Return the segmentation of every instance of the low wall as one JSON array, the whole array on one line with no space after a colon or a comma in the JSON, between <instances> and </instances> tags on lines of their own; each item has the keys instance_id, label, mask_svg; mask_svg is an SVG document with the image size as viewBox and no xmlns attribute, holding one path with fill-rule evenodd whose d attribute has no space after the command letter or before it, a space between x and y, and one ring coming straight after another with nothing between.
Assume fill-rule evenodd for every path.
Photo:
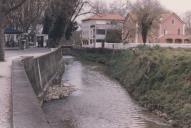
<instances>
[{"instance_id":1,"label":"low wall","mask_svg":"<svg viewBox=\"0 0 191 128\"><path fill-rule=\"evenodd\" d=\"M49 86L54 83L55 84L59 83L61 82L61 78L64 71L64 66L62 52L61 48L59 48L48 54L40 56L41 57L28 57L23 60L24 64L24 67L28 77L34 90L34 91L38 98L41 103L43 102L44 95L48 86Z\"/></svg>"},{"instance_id":2,"label":"low wall","mask_svg":"<svg viewBox=\"0 0 191 128\"><path fill-rule=\"evenodd\" d=\"M73 55L73 48L62 48L62 54L65 55Z\"/></svg>"},{"instance_id":3,"label":"low wall","mask_svg":"<svg viewBox=\"0 0 191 128\"><path fill-rule=\"evenodd\" d=\"M136 47L140 45L143 45L143 43L125 43L127 44L121 43L104 43L104 48L107 49L127 49ZM170 47L171 48L191 48L191 44L189 43L146 43L146 45L151 47L158 46L166 48ZM86 48L102 48L102 43L96 43L95 47L94 44L90 45L84 45L81 47Z\"/></svg>"}]
</instances>

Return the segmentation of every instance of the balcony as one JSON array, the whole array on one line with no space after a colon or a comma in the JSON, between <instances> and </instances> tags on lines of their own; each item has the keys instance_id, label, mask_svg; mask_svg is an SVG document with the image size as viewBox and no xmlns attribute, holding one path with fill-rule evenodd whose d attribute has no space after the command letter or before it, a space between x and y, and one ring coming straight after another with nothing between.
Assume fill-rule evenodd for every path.
<instances>
[{"instance_id":1,"label":"balcony","mask_svg":"<svg viewBox=\"0 0 191 128\"><path fill-rule=\"evenodd\" d=\"M106 35L102 35L96 34L96 39L105 39L106 37Z\"/></svg>"},{"instance_id":2,"label":"balcony","mask_svg":"<svg viewBox=\"0 0 191 128\"><path fill-rule=\"evenodd\" d=\"M121 29L123 27L121 25L117 25L107 24L97 24L96 27L96 29Z\"/></svg>"}]
</instances>

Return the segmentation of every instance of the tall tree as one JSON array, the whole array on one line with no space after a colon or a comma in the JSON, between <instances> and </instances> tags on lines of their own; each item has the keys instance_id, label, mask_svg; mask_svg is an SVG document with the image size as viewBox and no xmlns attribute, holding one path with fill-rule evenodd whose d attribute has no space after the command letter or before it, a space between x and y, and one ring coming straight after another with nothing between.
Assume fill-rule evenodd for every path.
<instances>
[{"instance_id":1,"label":"tall tree","mask_svg":"<svg viewBox=\"0 0 191 128\"><path fill-rule=\"evenodd\" d=\"M13 12L9 15L10 23L10 24L16 28L18 28L22 31L24 32L28 32L29 28L33 29L32 30L36 28L36 26L42 19L42 18L44 15L45 10L49 4L50 0L27 0L20 8Z\"/></svg>"},{"instance_id":2,"label":"tall tree","mask_svg":"<svg viewBox=\"0 0 191 128\"><path fill-rule=\"evenodd\" d=\"M117 13L123 16L125 16L127 13L129 4L130 4L129 0L123 0L125 1L117 0L114 1L108 5L106 4L107 3L101 0L96 0L92 2L90 2L90 4L92 13L98 14L103 13Z\"/></svg>"},{"instance_id":3,"label":"tall tree","mask_svg":"<svg viewBox=\"0 0 191 128\"><path fill-rule=\"evenodd\" d=\"M112 13L117 13L121 15L122 16L126 16L127 14L130 3L129 0L123 0L125 1L118 0L116 0L112 2L109 6L109 12Z\"/></svg>"},{"instance_id":4,"label":"tall tree","mask_svg":"<svg viewBox=\"0 0 191 128\"><path fill-rule=\"evenodd\" d=\"M97 14L104 13L108 13L109 12L109 8L108 8L106 3L104 1L100 0L96 0L90 3L90 4L92 12L93 13Z\"/></svg>"},{"instance_id":5,"label":"tall tree","mask_svg":"<svg viewBox=\"0 0 191 128\"><path fill-rule=\"evenodd\" d=\"M120 29L110 29L112 30L107 30L106 38L106 42L111 43L121 43L122 41L122 30Z\"/></svg>"},{"instance_id":6,"label":"tall tree","mask_svg":"<svg viewBox=\"0 0 191 128\"><path fill-rule=\"evenodd\" d=\"M147 42L147 38L148 34L151 29L153 25L153 22L160 19L160 16L164 9L163 8L158 0L137 0L137 2L135 2L135 3L131 5L131 9L132 13L134 13L136 15L138 23L140 33L141 33L144 44Z\"/></svg>"},{"instance_id":7,"label":"tall tree","mask_svg":"<svg viewBox=\"0 0 191 128\"><path fill-rule=\"evenodd\" d=\"M71 1L65 0L53 0L50 5L48 9L46 11L46 15L44 21L44 30L42 30L50 35L50 39L49 44L54 44L56 41L56 45L57 44L61 43L61 40L66 40L69 32L74 29L76 24L75 23L77 17L85 14L90 13L85 11L84 12L84 8L88 3L89 5L89 1L85 0L69 0Z\"/></svg>"},{"instance_id":8,"label":"tall tree","mask_svg":"<svg viewBox=\"0 0 191 128\"><path fill-rule=\"evenodd\" d=\"M0 3L0 61L4 61L5 57L4 48L4 29L6 22L7 17L10 13L14 11L24 4L27 0L1 0Z\"/></svg>"},{"instance_id":9,"label":"tall tree","mask_svg":"<svg viewBox=\"0 0 191 128\"><path fill-rule=\"evenodd\" d=\"M190 35L191 33L191 11L187 11L185 14L184 18L183 19L185 23L186 27L186 34Z\"/></svg>"}]
</instances>

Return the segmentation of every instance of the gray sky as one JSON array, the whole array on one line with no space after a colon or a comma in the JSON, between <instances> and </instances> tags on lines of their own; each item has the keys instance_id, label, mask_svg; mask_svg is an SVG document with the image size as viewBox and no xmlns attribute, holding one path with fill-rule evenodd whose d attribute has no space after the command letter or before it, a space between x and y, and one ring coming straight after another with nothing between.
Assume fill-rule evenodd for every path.
<instances>
[{"instance_id":1,"label":"gray sky","mask_svg":"<svg viewBox=\"0 0 191 128\"><path fill-rule=\"evenodd\" d=\"M175 12L179 14L182 14L187 11L191 10L191 0L159 0L163 6L170 10ZM110 3L115 0L102 0L108 3ZM129 0L133 2L137 0Z\"/></svg>"},{"instance_id":2,"label":"gray sky","mask_svg":"<svg viewBox=\"0 0 191 128\"><path fill-rule=\"evenodd\" d=\"M182 17L186 11L191 11L191 0L159 0L163 6L167 9L177 13L178 15ZM109 3L107 4L114 2L112 1L117 1L115 0L99 0L107 3ZM78 21L82 21L80 20L83 19L88 16L81 16L83 17L79 17L78 20ZM137 0L130 0L131 2L135 2ZM120 1L126 1L124 0L117 0ZM92 0L90 1L94 1L96 0Z\"/></svg>"}]
</instances>

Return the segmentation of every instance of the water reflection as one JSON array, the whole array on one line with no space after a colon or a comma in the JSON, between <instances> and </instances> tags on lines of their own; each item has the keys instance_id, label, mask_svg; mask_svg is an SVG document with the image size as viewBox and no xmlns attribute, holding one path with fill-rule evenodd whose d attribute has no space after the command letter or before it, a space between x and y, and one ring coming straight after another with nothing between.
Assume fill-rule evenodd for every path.
<instances>
[{"instance_id":1,"label":"water reflection","mask_svg":"<svg viewBox=\"0 0 191 128\"><path fill-rule=\"evenodd\" d=\"M77 61L72 57L65 57L65 61L67 62L66 66L66 70L64 75L63 80L77 87L78 91L74 92L71 96L63 100L56 101L50 102L45 104L43 108L49 119L51 125L55 128L168 128L170 127L164 124L157 118L152 115L147 113L133 101L126 91L119 85L119 83L111 79L97 71L94 71L95 67L86 65L82 65L79 61Z\"/></svg>"}]
</instances>

